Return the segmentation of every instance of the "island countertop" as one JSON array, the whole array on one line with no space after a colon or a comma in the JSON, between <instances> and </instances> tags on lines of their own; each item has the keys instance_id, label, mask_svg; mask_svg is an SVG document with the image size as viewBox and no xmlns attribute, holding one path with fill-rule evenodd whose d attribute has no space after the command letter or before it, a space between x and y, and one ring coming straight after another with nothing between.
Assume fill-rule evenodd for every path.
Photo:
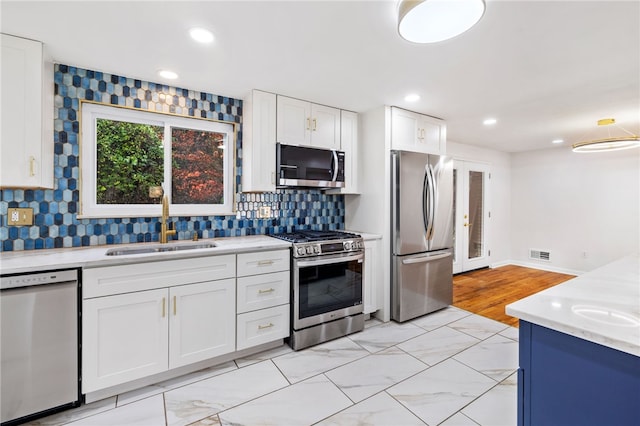
<instances>
[{"instance_id":1,"label":"island countertop","mask_svg":"<svg viewBox=\"0 0 640 426\"><path fill-rule=\"evenodd\" d=\"M634 254L613 262L602 267L513 303L506 307L506 313L526 321L631 354L640 356L640 254Z\"/></svg>"}]
</instances>

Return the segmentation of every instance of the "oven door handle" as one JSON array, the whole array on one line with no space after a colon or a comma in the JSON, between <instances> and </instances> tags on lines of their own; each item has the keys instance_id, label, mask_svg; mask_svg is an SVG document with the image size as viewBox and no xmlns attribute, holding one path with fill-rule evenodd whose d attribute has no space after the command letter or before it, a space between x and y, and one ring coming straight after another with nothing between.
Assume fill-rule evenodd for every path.
<instances>
[{"instance_id":1,"label":"oven door handle","mask_svg":"<svg viewBox=\"0 0 640 426\"><path fill-rule=\"evenodd\" d=\"M359 253L355 255L326 256L320 256L319 255L320 259L314 260L295 260L296 267L305 267L325 265L329 264L340 263L358 260L364 260L364 253Z\"/></svg>"}]
</instances>

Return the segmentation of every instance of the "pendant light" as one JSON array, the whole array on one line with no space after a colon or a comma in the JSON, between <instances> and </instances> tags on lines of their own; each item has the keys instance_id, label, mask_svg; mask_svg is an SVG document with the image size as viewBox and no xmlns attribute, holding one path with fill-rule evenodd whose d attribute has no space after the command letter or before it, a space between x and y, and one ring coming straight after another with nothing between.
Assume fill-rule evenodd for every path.
<instances>
[{"instance_id":1,"label":"pendant light","mask_svg":"<svg viewBox=\"0 0 640 426\"><path fill-rule=\"evenodd\" d=\"M615 118L606 118L597 121L598 126L611 126L607 128L607 137L598 139L584 141L573 144L572 147L574 152L596 152L611 151L635 148L640 146L640 137L628 131L615 123ZM614 128L623 131L619 132L620 136L612 136L612 131Z\"/></svg>"},{"instance_id":2,"label":"pendant light","mask_svg":"<svg viewBox=\"0 0 640 426\"><path fill-rule=\"evenodd\" d=\"M400 0L398 4L398 31L401 37L408 41L416 43L433 43L449 39L457 36L468 30L478 22L484 14L485 8L485 0Z\"/></svg>"}]
</instances>

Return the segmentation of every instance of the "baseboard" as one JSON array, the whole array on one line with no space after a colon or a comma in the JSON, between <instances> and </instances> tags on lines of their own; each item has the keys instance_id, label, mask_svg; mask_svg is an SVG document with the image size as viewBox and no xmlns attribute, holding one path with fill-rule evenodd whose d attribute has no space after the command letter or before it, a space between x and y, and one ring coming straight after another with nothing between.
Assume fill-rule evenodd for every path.
<instances>
[{"instance_id":1,"label":"baseboard","mask_svg":"<svg viewBox=\"0 0 640 426\"><path fill-rule=\"evenodd\" d=\"M565 274L578 276L584 274L586 271L582 271L564 268L556 267L552 265L543 264L539 263L528 262L513 260L505 260L507 261L497 262L490 265L491 268L496 268L501 266L512 265L519 266L541 270Z\"/></svg>"}]
</instances>

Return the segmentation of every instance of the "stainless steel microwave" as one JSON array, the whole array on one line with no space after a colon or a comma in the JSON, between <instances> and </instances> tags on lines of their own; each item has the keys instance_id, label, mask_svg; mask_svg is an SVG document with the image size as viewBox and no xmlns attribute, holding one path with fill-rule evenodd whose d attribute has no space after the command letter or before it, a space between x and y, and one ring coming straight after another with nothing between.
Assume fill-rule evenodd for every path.
<instances>
[{"instance_id":1,"label":"stainless steel microwave","mask_svg":"<svg viewBox=\"0 0 640 426\"><path fill-rule=\"evenodd\" d=\"M341 151L288 145L278 143L276 155L277 179L276 186L280 188L303 187L330 188L341 188L345 186L344 175L345 153Z\"/></svg>"}]
</instances>

